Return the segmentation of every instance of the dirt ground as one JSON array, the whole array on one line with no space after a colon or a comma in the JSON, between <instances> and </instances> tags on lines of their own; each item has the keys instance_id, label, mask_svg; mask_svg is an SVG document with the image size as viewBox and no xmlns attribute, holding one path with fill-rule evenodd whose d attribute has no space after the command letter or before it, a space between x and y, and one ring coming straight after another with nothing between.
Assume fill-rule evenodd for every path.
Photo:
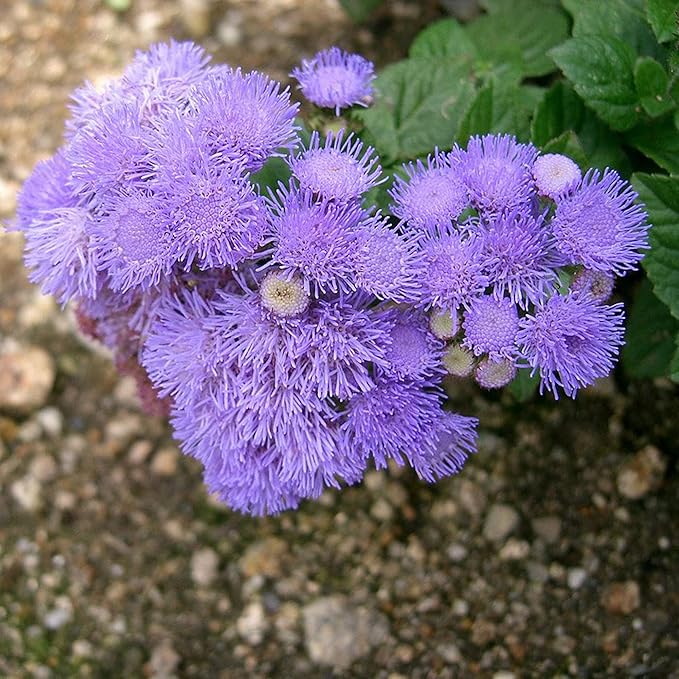
<instances>
[{"instance_id":1,"label":"dirt ground","mask_svg":"<svg viewBox=\"0 0 679 679\"><path fill-rule=\"evenodd\" d=\"M0 677L111 677L286 678L349 677L391 679L470 677L679 677L679 570L678 390L666 380L630 383L620 374L583 392L576 402L545 399L520 405L507 394L488 397L461 385L449 385L453 403L481 420L479 450L459 476L429 487L401 469L369 473L363 486L325 494L320 501L274 518L253 519L230 512L205 495L197 463L180 455L164 422L141 415L130 380L118 378L106 355L78 338L70 315L28 283L23 269L20 237L0 232L0 354L0 394L24 390L25 404L0 411ZM282 80L300 58L333 44L362 52L382 65L402 54L417 29L445 11L435 2L387 2L372 24L353 27L334 0L132 1L130 10L117 14L102 0L3 0L0 16L0 220L12 220L16 191L37 160L50 156L60 144L69 92L84 80L98 81L117 74L137 49L161 39L195 37L220 61L261 69Z\"/></svg>"}]
</instances>

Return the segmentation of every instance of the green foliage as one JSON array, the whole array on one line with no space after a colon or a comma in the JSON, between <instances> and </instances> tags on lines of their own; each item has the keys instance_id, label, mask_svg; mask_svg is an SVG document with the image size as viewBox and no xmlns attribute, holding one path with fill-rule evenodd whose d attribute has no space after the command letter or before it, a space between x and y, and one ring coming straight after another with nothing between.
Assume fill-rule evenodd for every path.
<instances>
[{"instance_id":1,"label":"green foliage","mask_svg":"<svg viewBox=\"0 0 679 679\"><path fill-rule=\"evenodd\" d=\"M540 379L538 373L531 375L532 370L529 368L523 368L518 370L516 376L509 386L509 390L516 399L521 402L528 401L535 393L539 384Z\"/></svg>"},{"instance_id":2,"label":"green foliage","mask_svg":"<svg viewBox=\"0 0 679 679\"><path fill-rule=\"evenodd\" d=\"M643 280L634 298L626 325L626 344L623 349L622 356L626 372L631 378L666 376L670 371L670 365L677 350L676 342L679 341L679 320L673 317L666 306L656 297L648 280Z\"/></svg>"},{"instance_id":3,"label":"green foliage","mask_svg":"<svg viewBox=\"0 0 679 679\"><path fill-rule=\"evenodd\" d=\"M277 187L279 182L286 184L290 178L291 172L289 167L282 158L274 157L269 159L259 171L251 175L251 179L259 188L261 195L268 195L268 189L274 190Z\"/></svg>"},{"instance_id":4,"label":"green foliage","mask_svg":"<svg viewBox=\"0 0 679 679\"><path fill-rule=\"evenodd\" d=\"M661 44L677 38L679 19L679 0L647 0L646 4L647 16L649 22L657 39Z\"/></svg>"}]
</instances>

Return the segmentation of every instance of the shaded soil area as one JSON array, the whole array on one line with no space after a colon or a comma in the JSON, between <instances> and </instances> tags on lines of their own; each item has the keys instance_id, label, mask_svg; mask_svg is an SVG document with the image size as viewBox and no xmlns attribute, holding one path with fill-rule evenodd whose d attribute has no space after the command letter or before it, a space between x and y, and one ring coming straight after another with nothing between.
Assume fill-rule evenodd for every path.
<instances>
[{"instance_id":1,"label":"shaded soil area","mask_svg":"<svg viewBox=\"0 0 679 679\"><path fill-rule=\"evenodd\" d=\"M463 384L449 384L452 406L481 419L479 450L459 476L429 487L401 468L369 473L363 485L326 495L278 518L254 519L232 513L206 496L197 463L180 455L164 422L141 414L130 379L117 376L106 354L78 338L69 310L62 310L28 283L21 259L21 238L0 233L0 346L17 361L28 360L27 380L39 370L50 373L55 383L21 411L0 411L0 677L300 677L364 677L390 679L449 677L679 677L678 479L676 466L679 429L677 388L665 381L628 383L620 375L587 389L577 400L516 402L509 394L486 396ZM15 192L38 159L51 155L60 143L69 92L84 79L96 81L117 74L137 49L170 36L185 38L193 31L217 60L264 70L283 80L300 58L332 43L360 51L384 64L401 54L417 29L442 12L437 3L387 2L370 26L356 29L332 0L277 0L226 2L132 0L130 11L118 14L96 0L15 0L0 19L0 218L12 219ZM201 32L199 9L210 8ZM0 370L0 387L9 389L6 374Z\"/></svg>"}]
</instances>

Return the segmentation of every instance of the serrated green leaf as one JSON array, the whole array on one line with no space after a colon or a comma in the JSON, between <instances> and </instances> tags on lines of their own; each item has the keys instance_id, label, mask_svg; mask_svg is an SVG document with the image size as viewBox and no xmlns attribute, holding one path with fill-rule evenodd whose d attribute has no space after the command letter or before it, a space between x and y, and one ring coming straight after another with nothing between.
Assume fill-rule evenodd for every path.
<instances>
[{"instance_id":1,"label":"serrated green leaf","mask_svg":"<svg viewBox=\"0 0 679 679\"><path fill-rule=\"evenodd\" d=\"M540 147L569 130L577 131L581 127L584 117L584 105L581 99L567 82L559 80L545 94L542 100L536 108L531 125L531 140Z\"/></svg>"},{"instance_id":2,"label":"serrated green leaf","mask_svg":"<svg viewBox=\"0 0 679 679\"><path fill-rule=\"evenodd\" d=\"M627 155L622 148L620 135L613 132L587 108L582 124L578 131L578 136L587 155L591 167L600 169L615 168L623 177L629 177L632 171L632 165Z\"/></svg>"},{"instance_id":3,"label":"serrated green leaf","mask_svg":"<svg viewBox=\"0 0 679 679\"><path fill-rule=\"evenodd\" d=\"M495 64L504 64L507 60L520 62L523 75L529 77L545 75L555 70L554 62L547 54L550 49L567 39L569 26L568 19L561 9L548 3L537 2L533 0L504 0L493 13L482 16L467 25L467 29L469 36L476 46L480 56Z\"/></svg>"},{"instance_id":4,"label":"serrated green leaf","mask_svg":"<svg viewBox=\"0 0 679 679\"><path fill-rule=\"evenodd\" d=\"M414 58L444 58L463 61L471 65L477 57L477 49L462 25L452 18L448 18L435 22L419 33L412 43L409 50L409 57Z\"/></svg>"},{"instance_id":5,"label":"serrated green leaf","mask_svg":"<svg viewBox=\"0 0 679 679\"><path fill-rule=\"evenodd\" d=\"M650 57L639 57L635 63L634 76L635 85L640 102L646 112L653 117L658 117L671 110L675 105L669 94L669 77L662 65Z\"/></svg>"},{"instance_id":6,"label":"serrated green leaf","mask_svg":"<svg viewBox=\"0 0 679 679\"><path fill-rule=\"evenodd\" d=\"M636 53L654 56L659 56L660 51L655 38L646 20L644 0L562 0L563 5L573 18L572 36L579 37L593 35L602 37L613 36L628 44Z\"/></svg>"},{"instance_id":7,"label":"serrated green leaf","mask_svg":"<svg viewBox=\"0 0 679 679\"><path fill-rule=\"evenodd\" d=\"M474 88L466 75L466 69L442 59L417 58L404 60L388 66L375 81L375 104L368 109L354 113L365 125L365 137L377 150L386 165L416 157L427 153L437 146L442 149L451 147L460 122L473 100Z\"/></svg>"},{"instance_id":8,"label":"serrated green leaf","mask_svg":"<svg viewBox=\"0 0 679 679\"><path fill-rule=\"evenodd\" d=\"M644 278L633 299L626 324L625 344L621 355L623 367L628 375L635 378L664 376L669 374L671 361L675 351L675 337L679 331L679 321L670 314L668 308L653 294L651 282Z\"/></svg>"},{"instance_id":9,"label":"serrated green leaf","mask_svg":"<svg viewBox=\"0 0 679 679\"><path fill-rule=\"evenodd\" d=\"M457 141L464 144L470 136L492 133L513 133L519 140L527 141L530 135L530 119L533 111L538 101L543 95L544 91L540 88L502 84L496 81L491 81L477 93L476 97L460 124Z\"/></svg>"},{"instance_id":10,"label":"serrated green leaf","mask_svg":"<svg viewBox=\"0 0 679 679\"><path fill-rule=\"evenodd\" d=\"M340 0L340 3L345 11L355 23L361 23L368 19L370 15L384 0Z\"/></svg>"},{"instance_id":11,"label":"serrated green leaf","mask_svg":"<svg viewBox=\"0 0 679 679\"><path fill-rule=\"evenodd\" d=\"M647 210L652 227L649 233L650 249L642 261L644 267L654 287L654 292L660 300L666 304L675 318L679 318L679 176L668 176L655 174L635 173L632 177L632 182Z\"/></svg>"},{"instance_id":12,"label":"serrated green leaf","mask_svg":"<svg viewBox=\"0 0 679 679\"><path fill-rule=\"evenodd\" d=\"M550 52L560 68L571 81L576 91L593 110L614 130L623 131L632 128L640 116L640 108L634 83L633 70L636 54L630 45L612 36L605 38L592 35L569 40Z\"/></svg>"},{"instance_id":13,"label":"serrated green leaf","mask_svg":"<svg viewBox=\"0 0 679 679\"><path fill-rule=\"evenodd\" d=\"M530 368L518 369L516 376L509 386L509 390L518 401L524 402L530 399L535 393L540 381L539 374L535 373L532 377Z\"/></svg>"},{"instance_id":14,"label":"serrated green leaf","mask_svg":"<svg viewBox=\"0 0 679 679\"><path fill-rule=\"evenodd\" d=\"M661 167L672 174L679 174L679 131L672 116L668 116L660 121L640 125L635 128L625 135L627 142L657 163Z\"/></svg>"},{"instance_id":15,"label":"serrated green leaf","mask_svg":"<svg viewBox=\"0 0 679 679\"><path fill-rule=\"evenodd\" d=\"M647 18L659 42L668 42L677 36L679 20L679 1L675 0L647 0L646 5Z\"/></svg>"}]
</instances>

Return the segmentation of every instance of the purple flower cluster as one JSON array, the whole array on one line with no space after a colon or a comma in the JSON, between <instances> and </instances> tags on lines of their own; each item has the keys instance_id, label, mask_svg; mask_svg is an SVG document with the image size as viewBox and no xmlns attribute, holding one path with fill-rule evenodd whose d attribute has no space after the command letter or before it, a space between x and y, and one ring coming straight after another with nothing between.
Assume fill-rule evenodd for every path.
<instances>
[{"instance_id":1,"label":"purple flower cluster","mask_svg":"<svg viewBox=\"0 0 679 679\"><path fill-rule=\"evenodd\" d=\"M475 446L476 419L446 411L441 381L448 375L474 378L484 388L505 386L522 366L540 372L542 388L571 395L610 370L622 339L622 310L605 304L615 278L639 263L648 228L631 188L613 172L581 174L568 158L545 155L507 135L472 138L467 146L408 164L391 189L391 215L369 207L368 193L385 181L377 153L354 134L313 132L303 145L290 92L263 74L209 64L208 56L193 44L171 42L138 54L119 80L99 91L88 85L75 94L65 145L50 159L38 165L20 193L17 226L26 236L26 259L32 278L63 303L74 300L81 329L113 349L118 367L136 378L149 411L169 416L184 451L202 462L207 488L235 509L255 515L278 512L320 495L325 488L358 482L369 465L409 464L423 480L432 481L458 472ZM370 102L373 67L366 59L332 48L293 71L304 95L318 105L336 109ZM283 164L288 180L267 186L258 171Z\"/></svg>"},{"instance_id":2,"label":"purple flower cluster","mask_svg":"<svg viewBox=\"0 0 679 679\"><path fill-rule=\"evenodd\" d=\"M647 245L647 218L631 186L613 171L582 173L573 160L558 154L540 155L536 148L505 134L471 138L465 150L456 145L450 153L435 152L423 162L405 165L390 190L392 213L399 218L399 229L422 257L418 307L430 311L432 332L447 343L442 361L449 375L460 378L473 374L480 387L500 388L514 379L517 369L528 367L540 376L540 389L574 396L578 389L609 373L622 343L623 306L606 304L614 285L614 278L636 268Z\"/></svg>"}]
</instances>

